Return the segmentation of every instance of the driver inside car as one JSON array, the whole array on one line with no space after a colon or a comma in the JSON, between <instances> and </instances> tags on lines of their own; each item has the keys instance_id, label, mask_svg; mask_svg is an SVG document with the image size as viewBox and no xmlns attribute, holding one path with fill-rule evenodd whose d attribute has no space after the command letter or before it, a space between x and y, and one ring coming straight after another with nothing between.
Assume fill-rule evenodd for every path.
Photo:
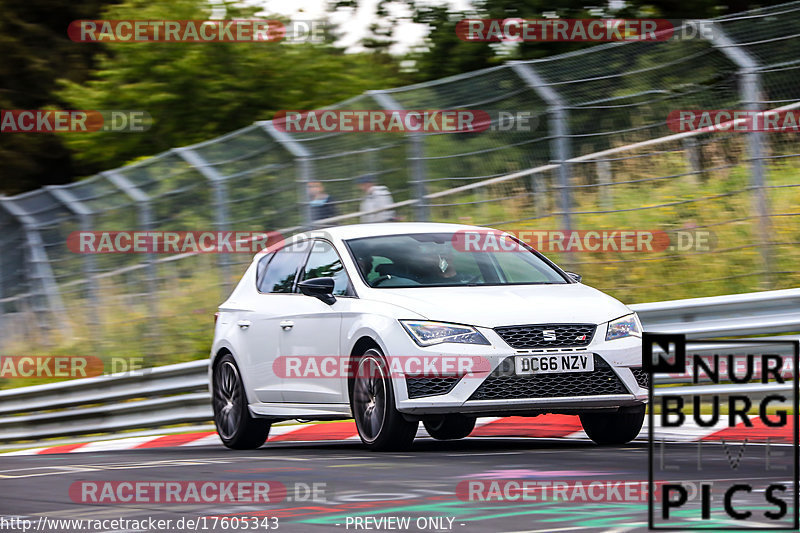
<instances>
[{"instance_id":1,"label":"driver inside car","mask_svg":"<svg viewBox=\"0 0 800 533\"><path fill-rule=\"evenodd\" d=\"M473 281L474 277L458 270L455 263L451 250L442 250L437 253L421 256L416 264L419 282L426 284L440 284L444 285L463 284Z\"/></svg>"}]
</instances>

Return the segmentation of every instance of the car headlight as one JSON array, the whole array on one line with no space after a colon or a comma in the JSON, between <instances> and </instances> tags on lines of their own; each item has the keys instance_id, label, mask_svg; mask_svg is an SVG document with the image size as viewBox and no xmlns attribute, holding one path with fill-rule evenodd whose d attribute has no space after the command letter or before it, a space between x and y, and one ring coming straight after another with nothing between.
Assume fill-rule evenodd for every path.
<instances>
[{"instance_id":1,"label":"car headlight","mask_svg":"<svg viewBox=\"0 0 800 533\"><path fill-rule=\"evenodd\" d=\"M638 319L637 315L634 313L611 321L609 322L606 337L606 341L632 336L641 337L642 329Z\"/></svg>"},{"instance_id":2,"label":"car headlight","mask_svg":"<svg viewBox=\"0 0 800 533\"><path fill-rule=\"evenodd\" d=\"M400 323L419 346L429 346L442 343L460 343L471 344L490 345L489 341L479 332L473 327L455 324L428 321L406 320L400 320Z\"/></svg>"}]
</instances>

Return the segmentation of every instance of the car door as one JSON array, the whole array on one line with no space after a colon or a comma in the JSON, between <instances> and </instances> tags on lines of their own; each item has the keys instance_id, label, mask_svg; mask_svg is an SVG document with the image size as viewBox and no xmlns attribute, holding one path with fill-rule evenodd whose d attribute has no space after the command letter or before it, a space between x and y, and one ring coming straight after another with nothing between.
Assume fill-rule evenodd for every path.
<instances>
[{"instance_id":1,"label":"car door","mask_svg":"<svg viewBox=\"0 0 800 533\"><path fill-rule=\"evenodd\" d=\"M282 248L275 253L262 259L266 263L258 265L256 280L258 292L253 312L248 314L239 324L249 358L250 381L258 401L268 403L284 401L283 388L284 379L280 372L275 372L275 364L281 354L281 341L284 327L294 320L302 296L294 291L296 279L309 252L310 242L306 241Z\"/></svg>"},{"instance_id":2,"label":"car door","mask_svg":"<svg viewBox=\"0 0 800 533\"><path fill-rule=\"evenodd\" d=\"M314 297L300 294L293 304L292 324L281 332L281 356L294 358L294 364L292 373L288 371L283 383L283 400L292 403L347 403L346 388L346 378L342 371L341 359L348 354L340 354L340 329L342 317L343 298L352 294L352 289L340 257L330 242L318 239L314 242L306 263L297 281L321 277L332 277L335 282L334 291L337 301L329 305Z\"/></svg>"}]
</instances>

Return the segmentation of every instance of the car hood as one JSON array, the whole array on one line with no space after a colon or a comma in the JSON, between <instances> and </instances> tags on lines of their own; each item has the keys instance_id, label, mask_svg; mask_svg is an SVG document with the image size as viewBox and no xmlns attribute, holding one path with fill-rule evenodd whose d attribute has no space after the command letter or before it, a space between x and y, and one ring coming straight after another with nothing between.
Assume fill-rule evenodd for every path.
<instances>
[{"instance_id":1,"label":"car hood","mask_svg":"<svg viewBox=\"0 0 800 533\"><path fill-rule=\"evenodd\" d=\"M486 327L506 325L547 323L602 323L633 312L623 304L600 291L582 284L555 284L551 285L525 285L458 287L444 287L381 289L370 289L363 297L388 303L404 308L419 314L430 320L451 322Z\"/></svg>"}]
</instances>

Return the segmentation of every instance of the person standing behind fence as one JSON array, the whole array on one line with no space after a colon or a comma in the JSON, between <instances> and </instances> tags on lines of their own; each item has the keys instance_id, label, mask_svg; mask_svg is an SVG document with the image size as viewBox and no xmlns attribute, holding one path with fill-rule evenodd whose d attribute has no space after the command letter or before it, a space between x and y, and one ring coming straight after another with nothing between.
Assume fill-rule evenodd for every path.
<instances>
[{"instance_id":1,"label":"person standing behind fence","mask_svg":"<svg viewBox=\"0 0 800 533\"><path fill-rule=\"evenodd\" d=\"M324 185L319 181L312 181L308 183L308 194L311 212L311 219L314 221L333 217L337 215L336 208L330 195L325 192Z\"/></svg>"},{"instance_id":2,"label":"person standing behind fence","mask_svg":"<svg viewBox=\"0 0 800 533\"><path fill-rule=\"evenodd\" d=\"M378 209L385 208L383 210L365 214L361 216L361 223L387 222L395 220L395 214L393 209L385 209L394 203L389 189L385 186L376 184L374 176L366 175L358 178L357 182L364 194L360 207L360 212L374 211Z\"/></svg>"}]
</instances>

